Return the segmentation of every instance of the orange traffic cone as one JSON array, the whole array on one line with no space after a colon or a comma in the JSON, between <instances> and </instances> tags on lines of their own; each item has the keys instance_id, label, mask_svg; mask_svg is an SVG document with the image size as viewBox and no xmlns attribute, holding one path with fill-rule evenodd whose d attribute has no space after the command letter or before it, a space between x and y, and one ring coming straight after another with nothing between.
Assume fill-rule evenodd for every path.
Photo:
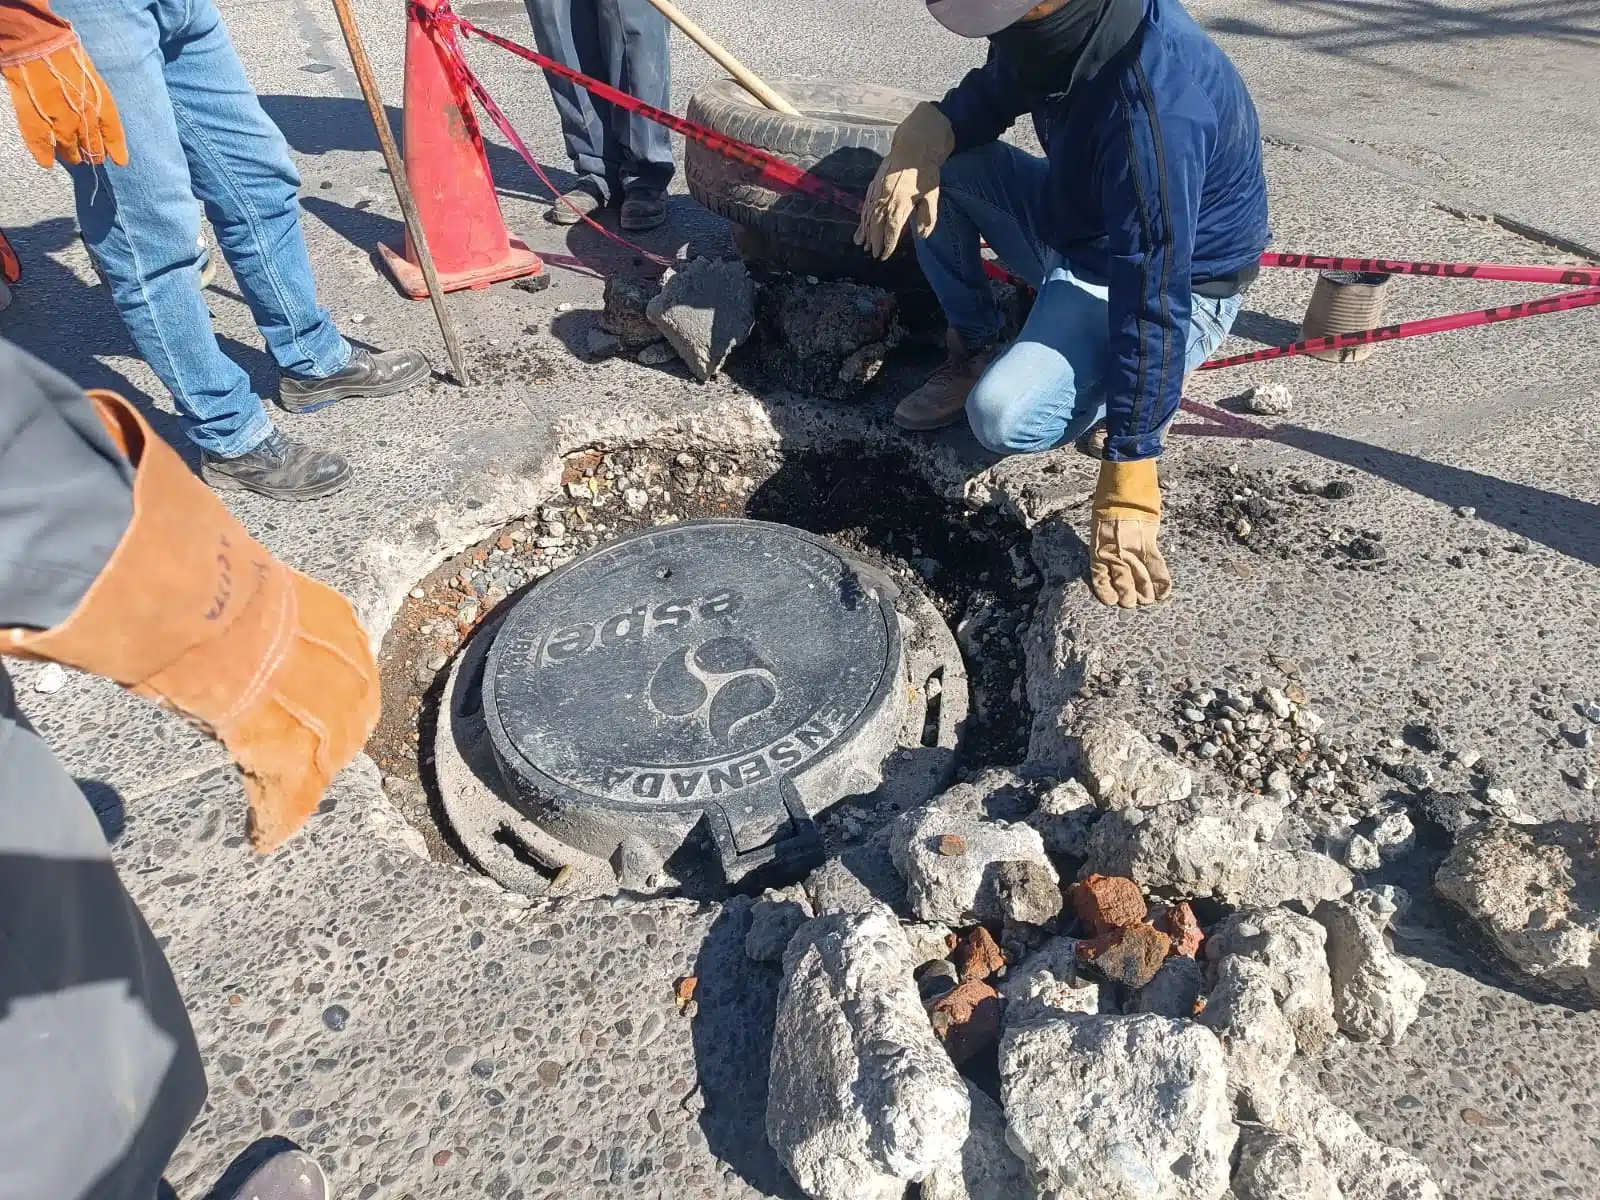
<instances>
[{"instance_id":1,"label":"orange traffic cone","mask_svg":"<svg viewBox=\"0 0 1600 1200\"><path fill-rule=\"evenodd\" d=\"M502 217L479 128L467 95L452 82L442 57L412 9L408 6L405 75L403 146L406 170L442 289L447 292L486 286L507 279L544 273L544 263L523 241L509 234ZM387 245L379 245L383 260L402 291L415 300L427 298L428 292L408 233L404 254ZM418 0L431 13L439 0Z\"/></svg>"}]
</instances>

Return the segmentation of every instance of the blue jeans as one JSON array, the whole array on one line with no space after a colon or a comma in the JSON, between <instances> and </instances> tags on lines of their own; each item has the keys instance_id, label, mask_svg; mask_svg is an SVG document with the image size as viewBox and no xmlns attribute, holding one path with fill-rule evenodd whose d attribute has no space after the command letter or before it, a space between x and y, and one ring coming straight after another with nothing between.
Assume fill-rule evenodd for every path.
<instances>
[{"instance_id":1,"label":"blue jeans","mask_svg":"<svg viewBox=\"0 0 1600 1200\"><path fill-rule=\"evenodd\" d=\"M997 141L953 156L942 170L938 220L932 235L915 243L918 260L952 327L968 348L984 347L997 337L1004 320L982 268L979 239L986 240L1007 268L1037 289L1036 302L1017 340L991 363L967 399L966 410L974 435L987 449L1000 454L1048 450L1079 438L1105 417L1103 381L1110 365L1110 326L1106 287L1078 277L1046 243L1047 162ZM1224 340L1240 309L1240 296L1218 299L1195 295L1187 346L1187 370L1198 368Z\"/></svg>"},{"instance_id":2,"label":"blue jeans","mask_svg":"<svg viewBox=\"0 0 1600 1200\"><path fill-rule=\"evenodd\" d=\"M221 351L199 283L200 201L270 352L283 372L301 377L325 377L347 366L352 350L317 299L298 206L299 179L281 134L262 111L213 0L54 0L53 11L71 21L113 95L126 130L129 163L71 167L80 227L135 344L172 394L192 440L204 450L229 457L250 451L272 432L272 423L247 374Z\"/></svg>"},{"instance_id":3,"label":"blue jeans","mask_svg":"<svg viewBox=\"0 0 1600 1200\"><path fill-rule=\"evenodd\" d=\"M645 0L525 0L538 51L658 108L670 109L670 64L667 20ZM616 188L642 187L666 190L674 171L669 132L663 127L602 100L578 85L547 74L546 79L559 115L568 152L578 173L588 178L608 203Z\"/></svg>"}]
</instances>

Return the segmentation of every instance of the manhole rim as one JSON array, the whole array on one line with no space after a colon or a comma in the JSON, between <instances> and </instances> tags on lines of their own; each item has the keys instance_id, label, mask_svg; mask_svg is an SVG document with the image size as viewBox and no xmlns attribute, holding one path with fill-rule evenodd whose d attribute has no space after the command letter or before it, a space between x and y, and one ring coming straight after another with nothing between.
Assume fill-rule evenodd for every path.
<instances>
[{"instance_id":1,"label":"manhole rim","mask_svg":"<svg viewBox=\"0 0 1600 1200\"><path fill-rule=\"evenodd\" d=\"M746 518L716 517L689 519L626 534L577 557L543 577L524 593L524 598L618 546L665 530L678 531L700 528L769 529L811 545L850 567L875 591L886 640L885 661L870 695L850 723L841 728L821 751L806 760L789 778L798 780L833 762L840 753L853 746L860 731L881 716L903 674L906 650L896 602L902 591L889 575L857 553L825 537L792 525ZM529 760L508 737L491 680L497 677L507 643L498 637L515 610L513 605L501 620L485 656L481 692L483 717L494 757L507 789L504 799L524 817L537 822L542 814L524 789L540 790L531 777L548 782L547 804L573 805L606 813L649 815L702 813L725 804L712 796L680 801L618 804L582 791L554 777ZM522 765L526 774L513 770L510 755Z\"/></svg>"}]
</instances>

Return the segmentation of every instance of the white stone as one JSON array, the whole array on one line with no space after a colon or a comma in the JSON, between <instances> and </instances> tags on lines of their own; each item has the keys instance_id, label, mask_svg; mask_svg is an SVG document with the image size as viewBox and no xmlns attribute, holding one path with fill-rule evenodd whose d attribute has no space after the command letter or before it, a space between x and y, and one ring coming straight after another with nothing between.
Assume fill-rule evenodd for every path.
<instances>
[{"instance_id":1,"label":"white stone","mask_svg":"<svg viewBox=\"0 0 1600 1200\"><path fill-rule=\"evenodd\" d=\"M1288 388L1281 384L1266 384L1254 387L1246 393L1243 402L1245 409L1252 414L1270 416L1285 416L1293 409L1293 398Z\"/></svg>"},{"instance_id":2,"label":"white stone","mask_svg":"<svg viewBox=\"0 0 1600 1200\"><path fill-rule=\"evenodd\" d=\"M1268 846L1261 849L1254 880L1239 897L1239 903L1251 907L1273 907L1294 900L1309 909L1323 900L1342 898L1352 890L1353 883L1350 870L1326 855L1309 849L1291 850L1284 847Z\"/></svg>"},{"instance_id":3,"label":"white stone","mask_svg":"<svg viewBox=\"0 0 1600 1200\"><path fill-rule=\"evenodd\" d=\"M1132 877L1145 890L1164 890L1184 897L1213 895L1228 902L1238 902L1257 884L1263 849L1283 818L1282 803L1262 796L1194 794L1153 809L1125 808L1103 814L1090 835L1081 877L1091 873Z\"/></svg>"},{"instance_id":4,"label":"white stone","mask_svg":"<svg viewBox=\"0 0 1600 1200\"><path fill-rule=\"evenodd\" d=\"M1075 779L1052 786L1040 797L1038 805L1026 819L1027 824L1040 832L1047 853L1080 859L1085 854L1090 832L1101 813L1093 798L1082 784Z\"/></svg>"},{"instance_id":5,"label":"white stone","mask_svg":"<svg viewBox=\"0 0 1600 1200\"><path fill-rule=\"evenodd\" d=\"M940 1165L922 1182L920 1200L1031 1200L1036 1195L1024 1166L1006 1143L1004 1113L998 1104L969 1080L967 1085L971 1108L968 1137L957 1157Z\"/></svg>"},{"instance_id":6,"label":"white stone","mask_svg":"<svg viewBox=\"0 0 1600 1200\"><path fill-rule=\"evenodd\" d=\"M1327 930L1327 950L1336 1019L1343 1032L1359 1040L1372 1040L1391 1045L1398 1041L1417 1018L1426 987L1423 977L1386 946L1380 928L1360 908L1345 902L1329 902L1317 907L1314 918Z\"/></svg>"},{"instance_id":7,"label":"white stone","mask_svg":"<svg viewBox=\"0 0 1600 1200\"><path fill-rule=\"evenodd\" d=\"M1374 841L1365 835L1357 833L1351 836L1345 848L1345 861L1352 871L1361 872L1377 871L1382 865L1382 858L1378 847Z\"/></svg>"},{"instance_id":8,"label":"white stone","mask_svg":"<svg viewBox=\"0 0 1600 1200\"><path fill-rule=\"evenodd\" d=\"M1196 959L1174 954L1163 963L1150 981L1138 990L1132 1002L1131 1011L1175 1018L1193 1018L1197 1004L1207 989L1203 969Z\"/></svg>"},{"instance_id":9,"label":"white stone","mask_svg":"<svg viewBox=\"0 0 1600 1200\"><path fill-rule=\"evenodd\" d=\"M1415 845L1415 827L1409 816L1404 811L1396 811L1385 816L1375 825L1371 838L1383 863L1391 862L1411 852Z\"/></svg>"},{"instance_id":10,"label":"white stone","mask_svg":"<svg viewBox=\"0 0 1600 1200\"><path fill-rule=\"evenodd\" d=\"M1257 1125L1241 1126L1237 1167L1234 1173L1232 1187L1236 1200L1343 1200L1338 1184L1322 1161L1319 1150L1277 1131Z\"/></svg>"},{"instance_id":11,"label":"white stone","mask_svg":"<svg viewBox=\"0 0 1600 1200\"><path fill-rule=\"evenodd\" d=\"M624 490L623 498L626 506L630 512L641 512L647 507L649 500L649 495L644 489L631 487Z\"/></svg>"},{"instance_id":12,"label":"white stone","mask_svg":"<svg viewBox=\"0 0 1600 1200\"><path fill-rule=\"evenodd\" d=\"M1228 1093L1238 1118L1269 1121L1275 1117L1281 1080L1297 1048L1294 1032L1278 1004L1271 970L1258 962L1234 955L1223 958L1217 968L1217 981L1198 1020L1214 1032L1222 1046L1227 1064Z\"/></svg>"},{"instance_id":13,"label":"white stone","mask_svg":"<svg viewBox=\"0 0 1600 1200\"><path fill-rule=\"evenodd\" d=\"M1230 1155L1237 1135L1227 1104L1224 1057L1216 1038L1193 1022L1142 1014L1127 1016L1047 1016L1007 1027L1000 1044L1000 1070L1009 1144L1027 1166L1035 1187L1052 1200L1218 1200L1227 1191Z\"/></svg>"},{"instance_id":14,"label":"white stone","mask_svg":"<svg viewBox=\"0 0 1600 1200\"><path fill-rule=\"evenodd\" d=\"M1010 861L1031 862L1050 878L1059 880L1045 853L1040 833L1028 826L987 820L962 809L936 805L903 815L890 830L890 852L896 869L907 883L907 903L919 919L957 926L1000 921L1006 916L998 881L998 864ZM940 853L941 839L949 835L961 839L962 853Z\"/></svg>"},{"instance_id":15,"label":"white stone","mask_svg":"<svg viewBox=\"0 0 1600 1200\"><path fill-rule=\"evenodd\" d=\"M40 668L33 681L32 690L37 693L48 695L58 692L66 686L68 680L65 669L59 663L47 662Z\"/></svg>"},{"instance_id":16,"label":"white stone","mask_svg":"<svg viewBox=\"0 0 1600 1200\"><path fill-rule=\"evenodd\" d=\"M1188 797L1193 789L1193 775L1186 767L1163 754L1129 723L1119 718L1098 718L1088 722L1079 734L1079 755L1088 786L1102 808L1155 807Z\"/></svg>"},{"instance_id":17,"label":"white stone","mask_svg":"<svg viewBox=\"0 0 1600 1200\"><path fill-rule=\"evenodd\" d=\"M766 1120L767 1139L796 1183L812 1200L902 1200L907 1182L921 1181L938 1166L955 1158L967 1138L970 1106L966 1086L933 1033L912 978L913 957L895 916L885 905L875 905L862 913L821 917L804 925L787 947L775 1021Z\"/></svg>"},{"instance_id":18,"label":"white stone","mask_svg":"<svg viewBox=\"0 0 1600 1200\"><path fill-rule=\"evenodd\" d=\"M1356 1121L1293 1071L1286 1073L1280 1092L1279 1113L1272 1126L1308 1148L1314 1148L1341 1191L1342 1200L1441 1200L1440 1190L1423 1164L1404 1152L1381 1143L1364 1132Z\"/></svg>"},{"instance_id":19,"label":"white stone","mask_svg":"<svg viewBox=\"0 0 1600 1200\"><path fill-rule=\"evenodd\" d=\"M1330 973L1326 955L1326 931L1314 920L1283 908L1242 910L1227 917L1210 932L1205 944L1207 959L1216 968L1227 955L1238 955L1267 967L1280 1008L1294 1030L1298 1050L1309 1055L1322 1052L1336 1031Z\"/></svg>"},{"instance_id":20,"label":"white stone","mask_svg":"<svg viewBox=\"0 0 1600 1200\"><path fill-rule=\"evenodd\" d=\"M1405 890L1394 885L1379 885L1352 892L1347 898L1349 903L1365 914L1380 931L1387 930L1394 921L1402 918L1411 905L1410 895Z\"/></svg>"},{"instance_id":21,"label":"white stone","mask_svg":"<svg viewBox=\"0 0 1600 1200\"><path fill-rule=\"evenodd\" d=\"M1099 982L1078 972L1077 939L1057 936L1017 966L1010 968L996 987L1006 1002L1004 1021L1009 1025L1036 1017L1054 1014L1095 1014L1113 1010Z\"/></svg>"},{"instance_id":22,"label":"white stone","mask_svg":"<svg viewBox=\"0 0 1600 1200\"><path fill-rule=\"evenodd\" d=\"M1287 695L1282 689L1269 686L1261 689L1256 698L1257 704L1279 720L1288 719L1293 711L1293 707Z\"/></svg>"},{"instance_id":23,"label":"white stone","mask_svg":"<svg viewBox=\"0 0 1600 1200\"><path fill-rule=\"evenodd\" d=\"M1434 891L1459 909L1522 975L1548 993L1600 999L1600 879L1600 824L1560 821L1526 826L1493 817L1459 834L1452 850L1434 876Z\"/></svg>"}]
</instances>

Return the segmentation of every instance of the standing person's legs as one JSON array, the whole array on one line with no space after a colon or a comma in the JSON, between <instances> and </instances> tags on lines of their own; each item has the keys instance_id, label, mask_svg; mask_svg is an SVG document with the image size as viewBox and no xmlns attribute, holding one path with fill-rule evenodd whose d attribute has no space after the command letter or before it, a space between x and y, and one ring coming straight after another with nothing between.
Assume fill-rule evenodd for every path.
<instances>
[{"instance_id":1,"label":"standing person's legs","mask_svg":"<svg viewBox=\"0 0 1600 1200\"><path fill-rule=\"evenodd\" d=\"M1048 251L1038 231L1043 229L1048 162L996 141L953 156L942 169L937 221L929 237L915 239L917 259L947 318L949 356L926 383L904 398L895 411L895 421L905 428L924 431L954 422L992 356L1004 319L982 265L981 246L985 240L1013 274L1038 288L1044 281Z\"/></svg>"},{"instance_id":2,"label":"standing person's legs","mask_svg":"<svg viewBox=\"0 0 1600 1200\"><path fill-rule=\"evenodd\" d=\"M102 830L78 786L15 710L9 679L0 669L0 1196L8 1200L152 1200L168 1160L204 1102L206 1082L189 1018L163 954L116 875Z\"/></svg>"},{"instance_id":3,"label":"standing person's legs","mask_svg":"<svg viewBox=\"0 0 1600 1200\"><path fill-rule=\"evenodd\" d=\"M658 227L666 218L665 193L674 172L669 132L657 123L605 102L596 101L608 135L606 157L618 177L625 196L619 222L625 230L640 231ZM647 0L598 0L597 8L608 67L607 82L654 107L670 110L670 54L668 22Z\"/></svg>"},{"instance_id":4,"label":"standing person's legs","mask_svg":"<svg viewBox=\"0 0 1600 1200\"><path fill-rule=\"evenodd\" d=\"M987 449L1000 454L1045 451L1079 438L1106 416L1104 381L1110 362L1109 312L1105 288L1082 281L1064 267L1052 266L1019 338L987 368L967 400L967 413L974 435ZM1222 343L1237 316L1242 298L1215 299L1196 295L1193 300L1185 370L1193 371Z\"/></svg>"},{"instance_id":5,"label":"standing person's legs","mask_svg":"<svg viewBox=\"0 0 1600 1200\"><path fill-rule=\"evenodd\" d=\"M321 379L345 368L353 351L318 300L299 210L299 178L282 135L262 109L213 0L185 0L186 23L167 32L163 46L166 89L194 192L202 200L222 251L272 355L284 374Z\"/></svg>"},{"instance_id":6,"label":"standing person's legs","mask_svg":"<svg viewBox=\"0 0 1600 1200\"><path fill-rule=\"evenodd\" d=\"M590 93L579 85L543 72L559 116L568 153L579 178L579 184L565 194L566 203L555 203L548 218L558 224L572 224L580 220L574 208L586 214L610 202L613 186L620 186L606 159L607 136L603 120ZM536 47L541 53L581 72L604 79L608 76L594 0L525 0Z\"/></svg>"},{"instance_id":7,"label":"standing person's legs","mask_svg":"<svg viewBox=\"0 0 1600 1200\"><path fill-rule=\"evenodd\" d=\"M203 449L224 456L242 455L266 441L274 428L246 373L221 352L200 287L196 256L201 220L165 79L160 9L107 0L56 0L54 11L71 22L112 93L122 117L130 150L128 165L71 166L81 230L109 284L113 298L137 348L175 398L190 438Z\"/></svg>"}]
</instances>

